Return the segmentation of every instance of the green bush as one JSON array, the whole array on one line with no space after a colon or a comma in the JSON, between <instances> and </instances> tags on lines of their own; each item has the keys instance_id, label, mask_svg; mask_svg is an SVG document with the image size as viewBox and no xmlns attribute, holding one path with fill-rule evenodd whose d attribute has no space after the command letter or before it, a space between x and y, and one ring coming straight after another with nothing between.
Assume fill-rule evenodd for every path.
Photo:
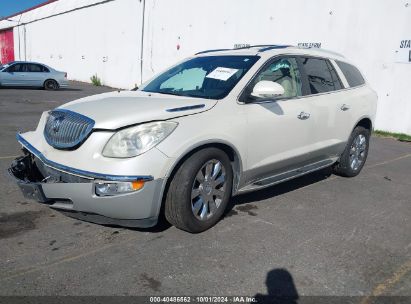
<instances>
[{"instance_id":1,"label":"green bush","mask_svg":"<svg viewBox=\"0 0 411 304\"><path fill-rule=\"evenodd\" d=\"M97 86L101 86L102 84L100 79L97 75L96 73L95 75L93 75L90 79L93 85Z\"/></svg>"},{"instance_id":2,"label":"green bush","mask_svg":"<svg viewBox=\"0 0 411 304\"><path fill-rule=\"evenodd\" d=\"M406 134L402 133L393 133L385 131L379 130L375 130L374 133L374 135L382 137L389 137L397 139L401 141L411 142L411 135Z\"/></svg>"}]
</instances>

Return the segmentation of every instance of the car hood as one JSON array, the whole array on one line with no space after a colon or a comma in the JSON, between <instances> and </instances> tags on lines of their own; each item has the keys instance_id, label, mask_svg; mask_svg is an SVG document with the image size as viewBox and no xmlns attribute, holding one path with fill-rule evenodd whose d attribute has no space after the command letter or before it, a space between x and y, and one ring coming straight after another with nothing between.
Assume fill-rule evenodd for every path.
<instances>
[{"instance_id":1,"label":"car hood","mask_svg":"<svg viewBox=\"0 0 411 304\"><path fill-rule=\"evenodd\" d=\"M73 101L59 107L58 109L64 109L79 113L93 119L95 122L94 128L114 130L126 126L150 121L165 120L182 116L195 114L209 110L215 105L217 101L213 100L170 95L137 91L117 91L91 96Z\"/></svg>"}]
</instances>

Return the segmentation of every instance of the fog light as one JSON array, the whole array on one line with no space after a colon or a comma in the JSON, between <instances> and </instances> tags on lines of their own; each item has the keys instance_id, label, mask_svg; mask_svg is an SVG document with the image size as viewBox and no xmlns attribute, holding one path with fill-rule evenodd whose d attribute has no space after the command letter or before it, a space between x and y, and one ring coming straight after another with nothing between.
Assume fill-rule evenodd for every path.
<instances>
[{"instance_id":1,"label":"fog light","mask_svg":"<svg viewBox=\"0 0 411 304\"><path fill-rule=\"evenodd\" d=\"M128 193L140 190L144 187L144 181L138 180L139 181L127 182L96 182L95 185L95 191L98 196L112 196L114 195Z\"/></svg>"}]
</instances>

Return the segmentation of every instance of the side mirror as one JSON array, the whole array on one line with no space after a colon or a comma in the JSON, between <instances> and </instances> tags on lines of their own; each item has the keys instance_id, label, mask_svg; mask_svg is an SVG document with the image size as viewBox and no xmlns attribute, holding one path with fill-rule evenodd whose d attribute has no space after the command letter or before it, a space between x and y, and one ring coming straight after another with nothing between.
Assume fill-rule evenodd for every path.
<instances>
[{"instance_id":1,"label":"side mirror","mask_svg":"<svg viewBox=\"0 0 411 304\"><path fill-rule=\"evenodd\" d=\"M284 92L284 88L281 85L277 83L272 81L271 81L264 80L260 81L255 85L251 94L251 96L258 98L272 98L283 95L285 91Z\"/></svg>"}]
</instances>

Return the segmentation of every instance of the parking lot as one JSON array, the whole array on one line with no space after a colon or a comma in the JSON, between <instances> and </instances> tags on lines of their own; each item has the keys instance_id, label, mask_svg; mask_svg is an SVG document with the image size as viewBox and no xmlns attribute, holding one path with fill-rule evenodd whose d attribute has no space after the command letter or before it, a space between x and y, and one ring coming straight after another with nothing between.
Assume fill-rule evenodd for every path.
<instances>
[{"instance_id":1,"label":"parking lot","mask_svg":"<svg viewBox=\"0 0 411 304\"><path fill-rule=\"evenodd\" d=\"M52 92L41 90L17 89L0 89L0 192L0 295L228 295L285 294L295 298L310 295L358 296L358 302L366 303L368 295L411 295L411 144L383 138L372 137L369 158L360 176L351 179L334 176L325 170L257 192L235 197L225 218L211 229L201 234L193 235L163 224L153 229L143 230L100 226L68 218L40 204L25 200L17 187L7 175L6 170L9 164L19 153L19 146L15 139L15 132L34 129L42 111L56 107L65 102L89 95L114 90L73 82L70 89Z\"/></svg>"}]
</instances>

